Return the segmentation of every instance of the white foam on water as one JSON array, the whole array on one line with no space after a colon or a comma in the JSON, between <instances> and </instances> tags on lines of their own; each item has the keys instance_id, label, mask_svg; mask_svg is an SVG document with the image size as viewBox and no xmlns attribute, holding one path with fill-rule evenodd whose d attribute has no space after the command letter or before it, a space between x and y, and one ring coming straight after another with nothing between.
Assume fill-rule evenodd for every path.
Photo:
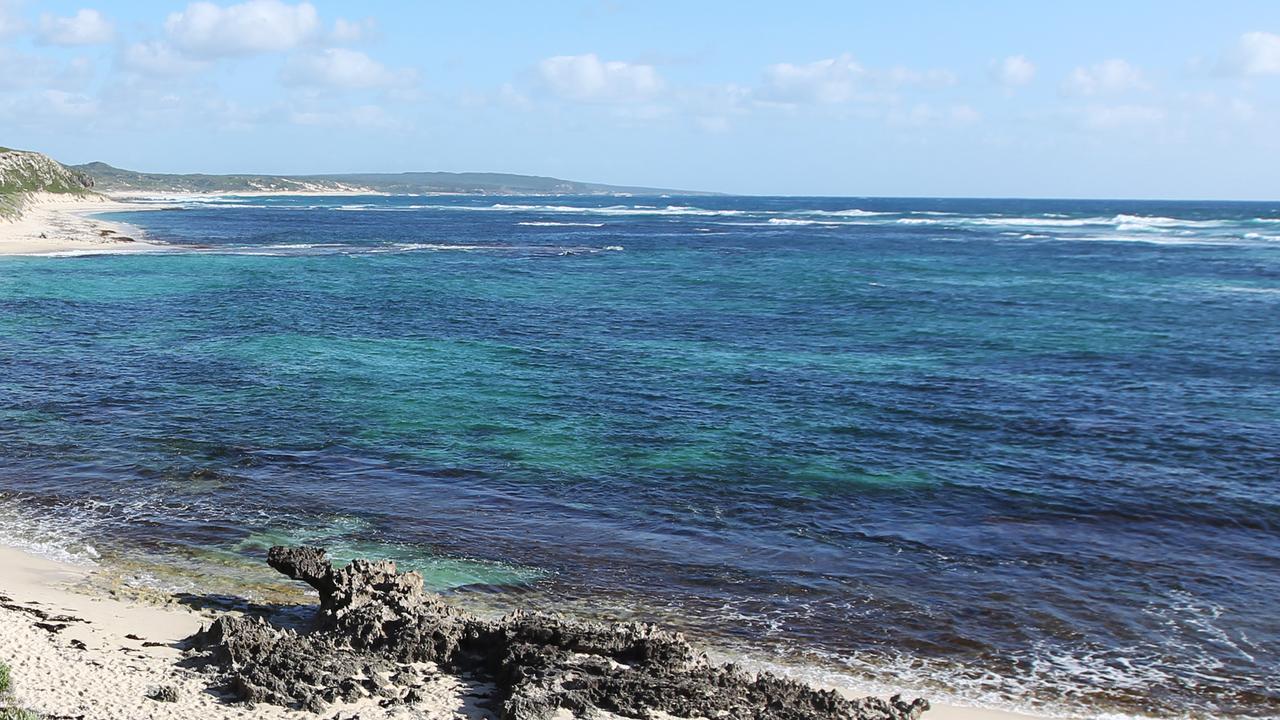
<instances>
[{"instance_id":1,"label":"white foam on water","mask_svg":"<svg viewBox=\"0 0 1280 720\"><path fill-rule=\"evenodd\" d=\"M622 246L591 247L579 246L503 245L465 245L430 243L400 243L389 246L373 247L363 251L363 254L376 254L424 251L435 252L464 252L531 253L564 255L585 254L623 250Z\"/></svg>"},{"instance_id":2,"label":"white foam on water","mask_svg":"<svg viewBox=\"0 0 1280 720\"><path fill-rule=\"evenodd\" d=\"M118 245L105 245L101 248L88 248L25 254L17 257L65 258L88 257L92 256L149 255L180 252L188 249L181 246L146 243L122 243Z\"/></svg>"},{"instance_id":3,"label":"white foam on water","mask_svg":"<svg viewBox=\"0 0 1280 720\"><path fill-rule=\"evenodd\" d=\"M589 207L554 205L534 205L497 203L488 207L466 206L455 206L473 210L483 210L525 212L621 215L672 215L711 216L737 216L747 214L744 210L713 210L681 205L669 205L663 208L619 205L600 207Z\"/></svg>"},{"instance_id":4,"label":"white foam on water","mask_svg":"<svg viewBox=\"0 0 1280 720\"><path fill-rule=\"evenodd\" d=\"M248 208L263 209L273 207L269 205L241 202L222 201L214 203L208 203L196 201L191 201L183 204L183 207L189 209L212 205L219 208Z\"/></svg>"},{"instance_id":5,"label":"white foam on water","mask_svg":"<svg viewBox=\"0 0 1280 720\"><path fill-rule=\"evenodd\" d=\"M1268 288L1244 286L1221 285L1215 287L1215 289L1229 292L1258 294L1269 295L1280 295L1280 288Z\"/></svg>"},{"instance_id":6,"label":"white foam on water","mask_svg":"<svg viewBox=\"0 0 1280 720\"><path fill-rule=\"evenodd\" d=\"M543 227L591 227L596 228L603 227L605 223L573 222L539 221L522 221L515 224L522 226Z\"/></svg>"},{"instance_id":7,"label":"white foam on water","mask_svg":"<svg viewBox=\"0 0 1280 720\"><path fill-rule=\"evenodd\" d=\"M461 251L465 252L503 250L517 250L522 248L507 246L475 245L462 245L431 243L399 243L391 246L370 248L368 252L398 252L421 251Z\"/></svg>"},{"instance_id":8,"label":"white foam on water","mask_svg":"<svg viewBox=\"0 0 1280 720\"><path fill-rule=\"evenodd\" d=\"M381 212L410 212L414 210L430 208L434 206L418 205L398 206L363 204L346 204L339 206L329 206L329 209L337 211Z\"/></svg>"},{"instance_id":9,"label":"white foam on water","mask_svg":"<svg viewBox=\"0 0 1280 720\"><path fill-rule=\"evenodd\" d=\"M913 217L900 218L895 222L906 225L937 225L960 226L968 225L1017 228L1026 227L1060 227L1067 228L1110 224L1106 218L1076 218L1068 219L1053 217L975 217L950 215L945 219Z\"/></svg>"},{"instance_id":10,"label":"white foam on water","mask_svg":"<svg viewBox=\"0 0 1280 720\"><path fill-rule=\"evenodd\" d=\"M260 249L307 249L328 248L349 247L349 244L339 243L294 243L292 244L281 244L257 246Z\"/></svg>"},{"instance_id":11,"label":"white foam on water","mask_svg":"<svg viewBox=\"0 0 1280 720\"><path fill-rule=\"evenodd\" d=\"M851 223L845 223L817 220L812 220L789 218L771 218L764 224L768 225L785 226L807 226L811 225L828 226L838 226Z\"/></svg>"},{"instance_id":12,"label":"white foam on water","mask_svg":"<svg viewBox=\"0 0 1280 720\"><path fill-rule=\"evenodd\" d=\"M868 660L861 657L822 657L820 661L809 663L802 659L780 661L776 656L763 656L754 652L736 648L731 650L711 649L706 653L713 662L731 662L749 671L766 671L819 687L833 689L846 696L888 696L900 693L909 698L918 695L940 704L997 710L1049 718L1090 718L1094 720L1149 720L1151 716L1105 712L1074 705L1065 700L1053 705L1010 699L1028 697L1032 687L1016 679L989 673L962 678L939 663L906 656ZM1073 697L1074 693L1067 686L1062 693L1063 698ZM1060 670L1073 663L1055 663L1051 666ZM1134 687L1137 680L1131 677L1124 686Z\"/></svg>"},{"instance_id":13,"label":"white foam on water","mask_svg":"<svg viewBox=\"0 0 1280 720\"><path fill-rule=\"evenodd\" d=\"M985 226L1042 227L1082 227L1092 225L1107 225L1109 221L1103 218L1074 218L1068 219L1052 217L979 217L977 218L963 218L956 221L962 224L981 225Z\"/></svg>"},{"instance_id":14,"label":"white foam on water","mask_svg":"<svg viewBox=\"0 0 1280 720\"><path fill-rule=\"evenodd\" d=\"M1102 242L1138 243L1156 245L1177 246L1216 245L1220 246L1239 245L1243 244L1239 238L1223 236L1183 235L1175 235L1152 233L1153 234L1072 236L1061 239L1071 240Z\"/></svg>"},{"instance_id":15,"label":"white foam on water","mask_svg":"<svg viewBox=\"0 0 1280 720\"><path fill-rule=\"evenodd\" d=\"M59 562L85 566L95 566L100 556L96 548L85 538L87 524L83 526L53 521L47 518L39 520L17 510L17 504L0 491L0 544Z\"/></svg>"},{"instance_id":16,"label":"white foam on water","mask_svg":"<svg viewBox=\"0 0 1280 720\"><path fill-rule=\"evenodd\" d=\"M820 216L848 217L870 217L890 215L894 215L899 213L870 211L855 208L846 210L834 211L812 210L814 211L799 211L804 214L808 214Z\"/></svg>"}]
</instances>

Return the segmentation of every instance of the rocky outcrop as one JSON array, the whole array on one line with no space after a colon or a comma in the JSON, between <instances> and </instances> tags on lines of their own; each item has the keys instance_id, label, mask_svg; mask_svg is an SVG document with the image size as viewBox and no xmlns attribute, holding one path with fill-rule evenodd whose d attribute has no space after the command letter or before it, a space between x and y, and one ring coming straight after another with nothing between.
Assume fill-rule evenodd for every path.
<instances>
[{"instance_id":1,"label":"rocky outcrop","mask_svg":"<svg viewBox=\"0 0 1280 720\"><path fill-rule=\"evenodd\" d=\"M93 180L86 174L69 168L40 153L14 150L0 147L0 218L11 218L20 215L27 198L35 193L84 194L91 192L94 186Z\"/></svg>"},{"instance_id":2,"label":"rocky outcrop","mask_svg":"<svg viewBox=\"0 0 1280 720\"><path fill-rule=\"evenodd\" d=\"M275 547L267 555L271 567L318 590L321 602L312 627L302 632L274 626L261 619L226 615L191 639L193 658L221 675L238 699L321 711L330 703L378 696L387 704L416 702L418 689L432 673L474 674L491 680L498 689L498 715L505 720L546 720L562 710L584 718L600 710L631 718L648 718L654 710L679 717L730 718L742 720L915 720L929 707L925 700L865 698L855 700L766 673L750 673L734 666L712 664L680 636L649 625L578 622L544 614L516 613L498 620L486 620L449 605L441 597L424 591L418 573L399 573L393 561L359 561L335 570L322 549Z\"/></svg>"}]
</instances>

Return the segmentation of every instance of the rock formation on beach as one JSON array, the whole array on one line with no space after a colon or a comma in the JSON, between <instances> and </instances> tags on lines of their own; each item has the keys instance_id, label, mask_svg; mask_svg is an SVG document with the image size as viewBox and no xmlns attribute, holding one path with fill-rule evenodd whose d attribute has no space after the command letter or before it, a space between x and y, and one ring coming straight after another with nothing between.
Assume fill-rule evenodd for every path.
<instances>
[{"instance_id":1,"label":"rock formation on beach","mask_svg":"<svg viewBox=\"0 0 1280 720\"><path fill-rule=\"evenodd\" d=\"M929 706L927 701L871 698L853 699L766 673L750 673L731 665L714 665L678 635L644 624L579 622L548 615L515 613L498 620L486 620L447 604L440 596L424 591L418 573L398 573L394 562L357 560L345 568L334 569L322 548L271 548L267 561L273 568L318 590L321 602L311 629L301 632L277 627L259 618L226 615L191 638L193 662L220 674L239 700L322 711L329 703L375 696L386 704L415 703L422 680L436 672L473 675L492 682L498 690L494 710L502 720L546 720L565 711L582 718L601 711L632 718L648 718L656 710L678 717L731 718L739 720L916 720Z\"/></svg>"}]
</instances>

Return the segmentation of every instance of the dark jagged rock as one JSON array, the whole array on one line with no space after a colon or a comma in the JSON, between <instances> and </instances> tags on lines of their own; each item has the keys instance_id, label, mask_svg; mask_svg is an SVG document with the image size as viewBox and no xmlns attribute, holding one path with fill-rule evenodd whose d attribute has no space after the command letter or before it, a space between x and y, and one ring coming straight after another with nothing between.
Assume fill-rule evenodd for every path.
<instances>
[{"instance_id":1,"label":"dark jagged rock","mask_svg":"<svg viewBox=\"0 0 1280 720\"><path fill-rule=\"evenodd\" d=\"M165 685L156 688L148 694L149 698L158 702L177 703L181 697L177 687L170 685Z\"/></svg>"},{"instance_id":2,"label":"dark jagged rock","mask_svg":"<svg viewBox=\"0 0 1280 720\"><path fill-rule=\"evenodd\" d=\"M329 703L375 697L386 703L414 703L431 670L479 675L495 682L502 720L546 720L562 709L584 717L601 710L632 718L648 718L654 710L680 717L720 717L738 720L916 720L929 707L928 701L872 698L852 699L767 673L750 673L732 665L714 665L678 635L638 623L607 624L573 621L543 614L516 613L493 622L449 606L440 596L424 592L418 573L398 573L394 562L357 560L345 568L335 570L322 549L274 547L267 555L271 567L318 590L321 604L312 629L304 633L278 628L261 619L226 615L192 638L193 653L221 670L230 689L242 700L322 711Z\"/></svg>"}]
</instances>

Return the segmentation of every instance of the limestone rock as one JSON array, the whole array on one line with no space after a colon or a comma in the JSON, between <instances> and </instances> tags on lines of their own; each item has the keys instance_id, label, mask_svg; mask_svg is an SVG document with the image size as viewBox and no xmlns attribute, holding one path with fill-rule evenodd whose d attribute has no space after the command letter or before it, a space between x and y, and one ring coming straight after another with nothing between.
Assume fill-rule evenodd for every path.
<instances>
[{"instance_id":1,"label":"limestone rock","mask_svg":"<svg viewBox=\"0 0 1280 720\"><path fill-rule=\"evenodd\" d=\"M258 618L224 616L192 638L193 653L218 668L239 699L321 712L329 703L375 696L390 704L414 701L426 675L415 668L430 662L444 672L472 674L492 680L498 690L502 720L547 720L563 709L585 718L600 710L642 720L657 710L679 717L724 717L739 720L916 720L929 706L926 700L866 698L856 700L767 673L750 673L731 665L713 665L679 635L645 624L580 622L543 614L515 613L496 621L485 620L447 604L440 596L425 592L418 573L399 573L393 562L356 560L345 568L334 569L323 549L274 547L267 557L271 567L318 590L321 602L312 630L302 633L275 627Z\"/></svg>"}]
</instances>

